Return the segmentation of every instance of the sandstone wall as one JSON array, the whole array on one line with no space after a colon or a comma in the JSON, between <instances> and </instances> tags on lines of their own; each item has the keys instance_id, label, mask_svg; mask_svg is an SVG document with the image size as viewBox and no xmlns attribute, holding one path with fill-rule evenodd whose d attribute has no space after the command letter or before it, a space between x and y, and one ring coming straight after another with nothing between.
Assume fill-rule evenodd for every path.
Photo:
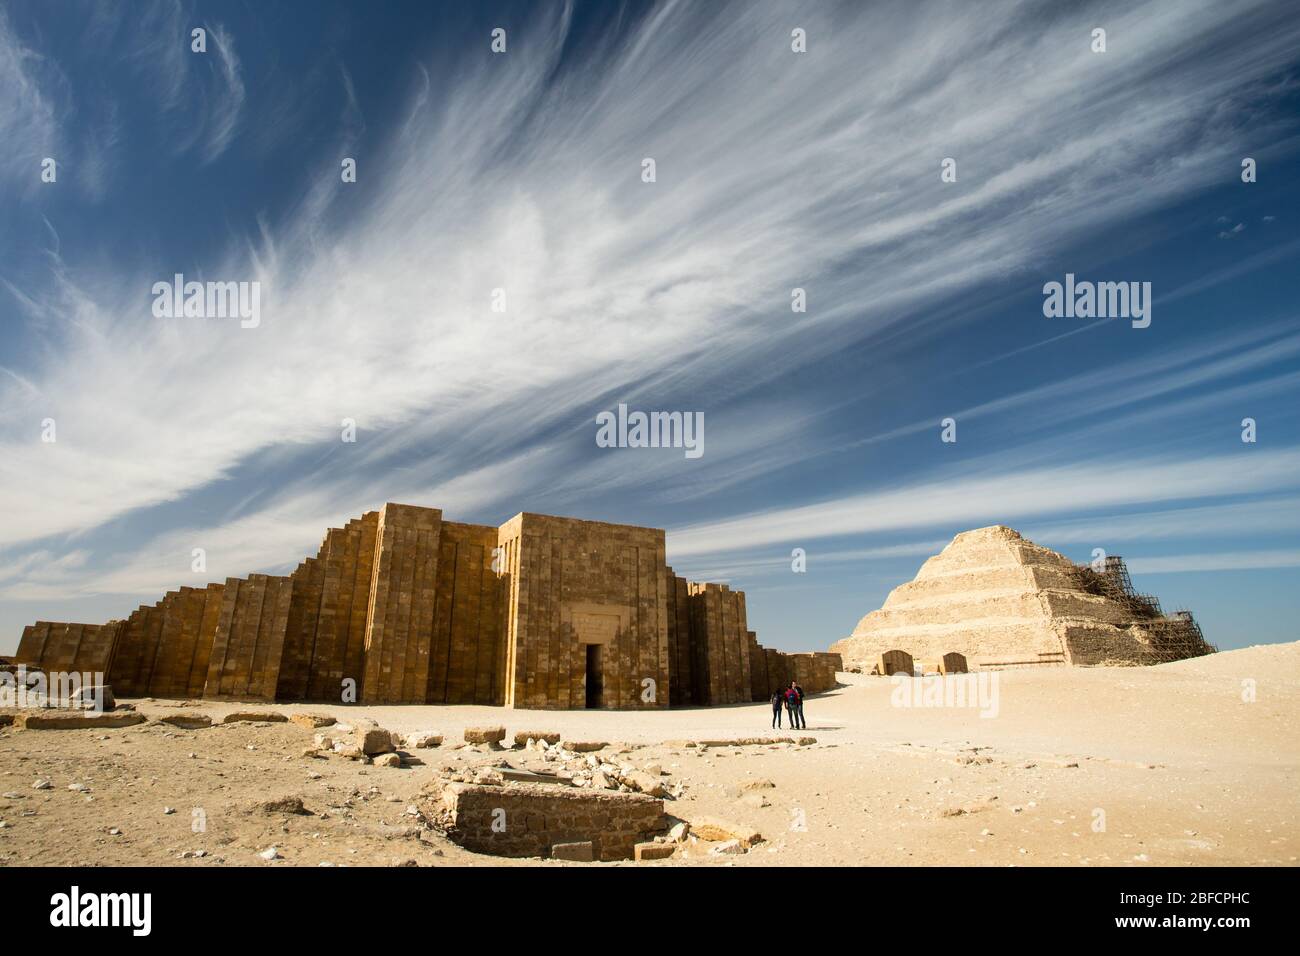
<instances>
[{"instance_id":1,"label":"sandstone wall","mask_svg":"<svg viewBox=\"0 0 1300 956\"><path fill-rule=\"evenodd\" d=\"M114 694L121 697L148 696L152 667L161 633L161 606L169 599L170 594L154 605L142 605L134 611L123 621L118 633L117 644L109 674Z\"/></svg>"},{"instance_id":2,"label":"sandstone wall","mask_svg":"<svg viewBox=\"0 0 1300 956\"><path fill-rule=\"evenodd\" d=\"M387 503L379 515L365 635L364 670L360 699L365 703L423 703L429 687L430 654L437 586L437 567L442 526L441 510Z\"/></svg>"},{"instance_id":3,"label":"sandstone wall","mask_svg":"<svg viewBox=\"0 0 1300 956\"><path fill-rule=\"evenodd\" d=\"M1076 665L1097 665L1111 663L1124 663L1143 664L1156 662L1151 650L1149 637L1140 625L1125 627L1083 620L1067 620L1059 622L1058 629L1064 641L1068 663Z\"/></svg>"},{"instance_id":4,"label":"sandstone wall","mask_svg":"<svg viewBox=\"0 0 1300 956\"><path fill-rule=\"evenodd\" d=\"M842 668L840 655L823 652L788 654L761 646L754 631L746 630L746 607L744 593L719 584L693 584L667 570L676 587L670 589L669 628L674 706L715 705L769 700L774 691L786 689L792 680L798 679L807 694L822 693L837 686L836 672Z\"/></svg>"},{"instance_id":5,"label":"sandstone wall","mask_svg":"<svg viewBox=\"0 0 1300 956\"><path fill-rule=\"evenodd\" d=\"M277 689L277 699L340 702L345 679L352 679L360 692L364 678L364 647L378 518L378 512L371 512L350 521L342 528L329 529L316 556L307 559L292 573L293 589L283 655Z\"/></svg>"},{"instance_id":6,"label":"sandstone wall","mask_svg":"<svg viewBox=\"0 0 1300 956\"><path fill-rule=\"evenodd\" d=\"M769 699L774 689L768 671L768 657L763 647L758 644L756 633L748 630L746 637L746 646L750 664L750 701L763 701Z\"/></svg>"},{"instance_id":7,"label":"sandstone wall","mask_svg":"<svg viewBox=\"0 0 1300 956\"><path fill-rule=\"evenodd\" d=\"M792 681L797 680L807 695L823 693L838 686L837 673L842 667L841 655L825 652L785 653L765 648L758 644L754 632L749 632L748 639L751 668L751 701L768 701L776 691L784 691Z\"/></svg>"},{"instance_id":8,"label":"sandstone wall","mask_svg":"<svg viewBox=\"0 0 1300 956\"><path fill-rule=\"evenodd\" d=\"M640 794L628 794L573 789L551 785L499 785L451 784L444 789L433 814L452 840L472 851L508 857L548 857L553 844L592 841L595 859L605 861L633 858L635 843L651 839L665 828L663 801Z\"/></svg>"},{"instance_id":9,"label":"sandstone wall","mask_svg":"<svg viewBox=\"0 0 1300 956\"><path fill-rule=\"evenodd\" d=\"M769 700L773 693L788 686L795 677L793 666L790 656L774 649L764 648L763 653L766 660L768 683L762 699Z\"/></svg>"},{"instance_id":10,"label":"sandstone wall","mask_svg":"<svg viewBox=\"0 0 1300 956\"><path fill-rule=\"evenodd\" d=\"M203 697L217 699L275 701L282 652L286 636L293 583L289 577L252 574L246 579L229 578L226 582L211 651Z\"/></svg>"},{"instance_id":11,"label":"sandstone wall","mask_svg":"<svg viewBox=\"0 0 1300 956\"><path fill-rule=\"evenodd\" d=\"M691 582L688 587L693 651L693 691L696 703L711 706L748 702L752 699L746 613L744 594L721 584Z\"/></svg>"},{"instance_id":12,"label":"sandstone wall","mask_svg":"<svg viewBox=\"0 0 1300 956\"><path fill-rule=\"evenodd\" d=\"M587 686L600 687L590 704L610 710L739 703L760 699L797 675L811 694L835 684L815 655L804 662L761 647L747 627L744 593L721 584L689 583L667 568L662 530L521 513L500 527L445 522L439 509L390 504L327 531L318 550L286 577L256 574L201 588L183 587L107 626L39 622L24 630L17 659L56 670L105 670L118 696L203 697L238 700L342 700L346 682L355 682L359 702L485 704L544 709L587 707Z\"/></svg>"},{"instance_id":13,"label":"sandstone wall","mask_svg":"<svg viewBox=\"0 0 1300 956\"><path fill-rule=\"evenodd\" d=\"M225 587L221 584L211 584L204 588L183 587L166 595L157 604L141 606L120 623L113 637L115 645L107 678L117 696L201 697L204 691L209 658Z\"/></svg>"},{"instance_id":14,"label":"sandstone wall","mask_svg":"<svg viewBox=\"0 0 1300 956\"><path fill-rule=\"evenodd\" d=\"M108 673L115 644L122 622L115 621L102 625L92 625L72 623L38 622L25 628L15 657L19 661L38 666L48 672L71 672Z\"/></svg>"},{"instance_id":15,"label":"sandstone wall","mask_svg":"<svg viewBox=\"0 0 1300 956\"><path fill-rule=\"evenodd\" d=\"M443 522L440 542L430 664L425 700L432 703L497 705L505 703L505 645L504 636L506 580L492 567L499 534L495 527Z\"/></svg>"},{"instance_id":16,"label":"sandstone wall","mask_svg":"<svg viewBox=\"0 0 1300 956\"><path fill-rule=\"evenodd\" d=\"M203 696L218 618L224 598L225 585L213 584L203 588L184 587L168 595L161 606L161 625L146 688L147 696L186 698Z\"/></svg>"},{"instance_id":17,"label":"sandstone wall","mask_svg":"<svg viewBox=\"0 0 1300 956\"><path fill-rule=\"evenodd\" d=\"M666 576L666 614L669 646L670 704L674 706L691 706L697 703L694 666L689 591L689 581L675 574L668 566L665 570Z\"/></svg>"},{"instance_id":18,"label":"sandstone wall","mask_svg":"<svg viewBox=\"0 0 1300 956\"><path fill-rule=\"evenodd\" d=\"M292 700L311 700L310 688L317 635L320 625L321 604L325 567L322 557L328 553L332 536L336 534L337 529L330 529L317 556L308 558L290 575L293 585L276 695L277 699Z\"/></svg>"},{"instance_id":19,"label":"sandstone wall","mask_svg":"<svg viewBox=\"0 0 1300 956\"><path fill-rule=\"evenodd\" d=\"M579 709L586 706L588 645L598 645L603 692L596 706L605 709L667 708L670 697L668 662L667 578L662 530L523 513L500 527L499 542L510 581L506 629L507 657L504 701L507 706L534 709ZM654 698L645 700L646 678L653 680Z\"/></svg>"}]
</instances>

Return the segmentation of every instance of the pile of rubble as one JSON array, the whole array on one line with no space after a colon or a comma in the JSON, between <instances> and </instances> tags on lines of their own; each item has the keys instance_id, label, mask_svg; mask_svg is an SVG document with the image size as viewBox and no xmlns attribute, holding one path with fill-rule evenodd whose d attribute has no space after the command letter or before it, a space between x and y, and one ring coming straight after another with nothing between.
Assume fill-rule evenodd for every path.
<instances>
[{"instance_id":1,"label":"pile of rubble","mask_svg":"<svg viewBox=\"0 0 1300 956\"><path fill-rule=\"evenodd\" d=\"M551 746L545 739L529 739L525 741L524 749L538 754L546 763L556 765L556 777L567 778L571 786L614 791L642 793L662 799L678 799L684 791L682 784L664 780L666 773L659 763L649 763L638 767L614 754L607 756L592 752L584 753L567 748L565 740Z\"/></svg>"},{"instance_id":2,"label":"pile of rubble","mask_svg":"<svg viewBox=\"0 0 1300 956\"><path fill-rule=\"evenodd\" d=\"M371 720L356 721L352 724L339 723L330 718L329 730L315 734L313 745L302 752L304 757L323 759L334 756L384 767L400 767L416 762L407 749L427 749L441 746L443 737L432 734L413 735L409 738L383 728Z\"/></svg>"}]
</instances>

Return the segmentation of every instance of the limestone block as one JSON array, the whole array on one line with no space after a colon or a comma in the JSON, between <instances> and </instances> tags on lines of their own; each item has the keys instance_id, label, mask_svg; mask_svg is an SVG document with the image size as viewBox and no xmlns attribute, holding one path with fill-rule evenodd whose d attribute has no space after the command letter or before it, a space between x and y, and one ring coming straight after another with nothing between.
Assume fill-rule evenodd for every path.
<instances>
[{"instance_id":1,"label":"limestone block","mask_svg":"<svg viewBox=\"0 0 1300 956\"><path fill-rule=\"evenodd\" d=\"M183 729L205 729L212 726L212 719L208 715L200 714L171 714L158 718L159 722Z\"/></svg>"},{"instance_id":2,"label":"limestone block","mask_svg":"<svg viewBox=\"0 0 1300 956\"><path fill-rule=\"evenodd\" d=\"M754 828L745 824L711 816L697 816L689 820L691 833L701 839L709 842L735 840L746 850L764 840L761 834Z\"/></svg>"},{"instance_id":3,"label":"limestone block","mask_svg":"<svg viewBox=\"0 0 1300 956\"><path fill-rule=\"evenodd\" d=\"M333 725L337 722L335 718L327 714L311 713L296 713L289 715L289 721L309 729L315 729Z\"/></svg>"},{"instance_id":4,"label":"limestone block","mask_svg":"<svg viewBox=\"0 0 1300 956\"><path fill-rule=\"evenodd\" d=\"M241 722L287 722L288 718L285 714L277 711L237 711L228 714L222 719L222 723L227 724Z\"/></svg>"},{"instance_id":5,"label":"limestone block","mask_svg":"<svg viewBox=\"0 0 1300 956\"><path fill-rule=\"evenodd\" d=\"M500 725L495 727L483 727L465 728L463 738L467 743L476 744L490 743L499 744L505 739L506 729Z\"/></svg>"},{"instance_id":6,"label":"limestone block","mask_svg":"<svg viewBox=\"0 0 1300 956\"><path fill-rule=\"evenodd\" d=\"M121 728L144 723L147 718L141 714L128 712L96 714L84 712L49 712L40 714L30 713L21 713L14 715L13 726L17 729L40 730L59 730L109 728Z\"/></svg>"},{"instance_id":7,"label":"limestone block","mask_svg":"<svg viewBox=\"0 0 1300 956\"><path fill-rule=\"evenodd\" d=\"M647 861L672 858L677 846L673 843L642 842L635 845L634 850L634 860L639 861Z\"/></svg>"},{"instance_id":8,"label":"limestone block","mask_svg":"<svg viewBox=\"0 0 1300 956\"><path fill-rule=\"evenodd\" d=\"M355 747L368 756L389 753L395 749L391 733L387 730L377 726L358 726L355 731Z\"/></svg>"}]
</instances>

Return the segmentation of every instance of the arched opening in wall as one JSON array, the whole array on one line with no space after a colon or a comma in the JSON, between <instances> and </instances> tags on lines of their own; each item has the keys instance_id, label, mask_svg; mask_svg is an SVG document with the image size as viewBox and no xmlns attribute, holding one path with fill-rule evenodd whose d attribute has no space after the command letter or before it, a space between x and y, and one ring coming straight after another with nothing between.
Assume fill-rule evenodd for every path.
<instances>
[{"instance_id":1,"label":"arched opening in wall","mask_svg":"<svg viewBox=\"0 0 1300 956\"><path fill-rule=\"evenodd\" d=\"M589 709L595 709L603 707L603 644L586 644L585 699L585 706Z\"/></svg>"}]
</instances>

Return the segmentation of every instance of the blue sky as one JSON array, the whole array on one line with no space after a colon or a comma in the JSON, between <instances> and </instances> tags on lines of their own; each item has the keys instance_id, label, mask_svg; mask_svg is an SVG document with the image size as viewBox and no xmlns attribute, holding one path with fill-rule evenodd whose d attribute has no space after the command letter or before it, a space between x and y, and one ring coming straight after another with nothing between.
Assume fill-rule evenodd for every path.
<instances>
[{"instance_id":1,"label":"blue sky","mask_svg":"<svg viewBox=\"0 0 1300 956\"><path fill-rule=\"evenodd\" d=\"M1193 612L1223 648L1300 638L1300 316L1297 312L1300 18L1289 3L856 4L81 3L0 3L0 653L35 619L102 622L180 585L291 568L317 547L325 529L391 500L441 507L449 519L496 524L524 509L666 528L675 570L746 590L751 624L767 646L818 650L844 635L959 530L1001 522L1082 562L1097 548L1127 557L1139 588ZM688 460L679 449L597 448L595 415L617 405L705 414L705 455ZM1153 284L1152 324L1043 317L1043 285L1065 277ZM260 282L262 321L154 317L151 287L179 272L188 279ZM1258 181L1241 182L1242 157L1257 160ZM940 420L956 419L957 442L940 441ZM342 158L356 158L357 182L341 182ZM807 290L807 313L790 311L794 287ZM807 30L807 53L791 52L792 29ZM193 28L207 30L207 52L190 51ZM194 547L206 549L207 573L190 571ZM940 182L940 163L955 158L957 182ZM807 573L791 572L794 547L807 551ZM357 421L357 441L340 441L342 419ZM506 29L506 53L489 49L495 27ZM1245 417L1256 419L1258 441L1241 442ZM41 182L44 158L56 159L57 181ZM1108 32L1104 54L1089 48L1096 27ZM656 181L642 182L643 158L656 160ZM506 290L506 313L491 310L495 288Z\"/></svg>"}]
</instances>

